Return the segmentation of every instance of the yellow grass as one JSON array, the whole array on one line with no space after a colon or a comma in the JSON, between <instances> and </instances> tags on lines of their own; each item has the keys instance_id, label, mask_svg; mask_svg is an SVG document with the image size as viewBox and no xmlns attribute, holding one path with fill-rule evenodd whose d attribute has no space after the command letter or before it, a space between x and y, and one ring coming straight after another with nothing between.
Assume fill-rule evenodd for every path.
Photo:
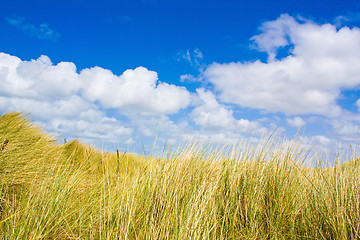
<instances>
[{"instance_id":1,"label":"yellow grass","mask_svg":"<svg viewBox=\"0 0 360 240\"><path fill-rule=\"evenodd\" d=\"M360 239L360 179L359 162L355 160L342 165L326 169L305 167L302 163L306 158L295 143L291 145L283 144L276 136L257 146L242 146L210 152L202 146L195 143L182 147L177 153L161 158L147 157L126 153L104 153L75 141L65 144L57 144L18 113L9 113L0 117L0 239Z\"/></svg>"}]
</instances>

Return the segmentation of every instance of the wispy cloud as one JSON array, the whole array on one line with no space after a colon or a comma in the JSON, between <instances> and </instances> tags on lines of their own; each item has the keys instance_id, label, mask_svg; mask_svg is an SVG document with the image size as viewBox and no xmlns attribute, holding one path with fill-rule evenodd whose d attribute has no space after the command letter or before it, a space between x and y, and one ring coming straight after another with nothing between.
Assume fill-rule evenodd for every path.
<instances>
[{"instance_id":1,"label":"wispy cloud","mask_svg":"<svg viewBox=\"0 0 360 240\"><path fill-rule=\"evenodd\" d=\"M204 68L203 60L204 56L202 52L197 48L196 49L192 51L188 50L184 51L178 51L177 54L177 61L179 61L179 62L184 60L189 63L192 67L200 70Z\"/></svg>"},{"instance_id":2,"label":"wispy cloud","mask_svg":"<svg viewBox=\"0 0 360 240\"><path fill-rule=\"evenodd\" d=\"M40 25L35 25L31 23L26 22L25 18L23 17L12 17L14 18L7 17L6 20L10 25L16 27L20 29L24 32L40 39L47 40L52 40L56 41L60 36L60 34L49 27L48 24L44 23L38 24Z\"/></svg>"},{"instance_id":3,"label":"wispy cloud","mask_svg":"<svg viewBox=\"0 0 360 240\"><path fill-rule=\"evenodd\" d=\"M196 77L190 74L183 74L185 75L181 75L180 78L180 82L198 82L200 81L199 78Z\"/></svg>"},{"instance_id":4,"label":"wispy cloud","mask_svg":"<svg viewBox=\"0 0 360 240\"><path fill-rule=\"evenodd\" d=\"M336 17L333 22L336 27L341 27L347 24L354 22L360 22L360 13L358 12L350 12L350 13Z\"/></svg>"},{"instance_id":5,"label":"wispy cloud","mask_svg":"<svg viewBox=\"0 0 360 240\"><path fill-rule=\"evenodd\" d=\"M185 74L180 76L180 81L183 82L200 82L203 80L202 75L203 72L206 67L206 65L203 60L204 56L202 52L197 48L196 47L193 51L189 50L183 51L185 50L180 50L177 52L177 56L176 60L179 62L185 62L188 64L195 70L199 73L199 75L195 77L194 75L190 74Z\"/></svg>"}]
</instances>

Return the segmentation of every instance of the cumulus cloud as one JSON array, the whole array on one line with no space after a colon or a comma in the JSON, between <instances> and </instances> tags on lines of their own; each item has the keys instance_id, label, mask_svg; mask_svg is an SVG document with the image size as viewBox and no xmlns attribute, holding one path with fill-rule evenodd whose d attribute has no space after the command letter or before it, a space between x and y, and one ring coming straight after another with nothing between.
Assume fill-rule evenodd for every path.
<instances>
[{"instance_id":1,"label":"cumulus cloud","mask_svg":"<svg viewBox=\"0 0 360 240\"><path fill-rule=\"evenodd\" d=\"M40 39L51 40L57 40L60 36L60 34L49 27L47 23L42 23L38 25L36 25L26 22L24 17L16 17L12 18L8 17L6 19L9 24L20 29L26 33L30 34Z\"/></svg>"},{"instance_id":2,"label":"cumulus cloud","mask_svg":"<svg viewBox=\"0 0 360 240\"><path fill-rule=\"evenodd\" d=\"M0 112L13 111L24 110L31 113L32 117L39 120L47 120L61 117L64 118L89 118L93 120L94 116L98 117L98 109L95 105L83 100L83 99L75 95L68 98L52 101L41 101L34 99L23 98L13 97L4 97L0 96Z\"/></svg>"},{"instance_id":3,"label":"cumulus cloud","mask_svg":"<svg viewBox=\"0 0 360 240\"><path fill-rule=\"evenodd\" d=\"M355 142L359 140L360 136L360 131L359 122L350 121L345 119L335 119L330 121L330 123L334 129L334 133L336 134L338 138L344 141Z\"/></svg>"},{"instance_id":4,"label":"cumulus cloud","mask_svg":"<svg viewBox=\"0 0 360 240\"><path fill-rule=\"evenodd\" d=\"M264 130L259 123L247 120L248 119L235 119L233 115L233 111L227 108L223 105L218 102L215 96L212 92L201 89L197 89L197 98L198 105L193 110L190 115L192 119L196 124L204 129L209 130L234 131L238 133L254 133L255 131Z\"/></svg>"},{"instance_id":5,"label":"cumulus cloud","mask_svg":"<svg viewBox=\"0 0 360 240\"><path fill-rule=\"evenodd\" d=\"M27 61L23 61L16 57L4 53L0 53L0 94L7 96L28 98L35 99L52 99L68 97L78 91L83 85L79 80L78 75L76 72L76 66L72 63L66 62L62 62L54 66L48 57L43 55L36 60Z\"/></svg>"},{"instance_id":6,"label":"cumulus cloud","mask_svg":"<svg viewBox=\"0 0 360 240\"><path fill-rule=\"evenodd\" d=\"M277 54L277 52L280 47L284 47L292 43L289 35L293 29L297 27L298 23L295 19L287 15L282 15L275 21L264 22L259 29L262 33L251 38L252 41L254 41L254 47L260 51L267 52L270 60L274 60Z\"/></svg>"},{"instance_id":7,"label":"cumulus cloud","mask_svg":"<svg viewBox=\"0 0 360 240\"><path fill-rule=\"evenodd\" d=\"M190 101L190 94L185 88L172 85L158 81L157 73L142 67L139 67L133 70L127 70L120 76L114 75L111 71L97 67L89 69L81 70L80 77L87 87L83 89L83 96L90 101L98 101L104 108L115 108L124 109L128 111L137 111L141 113L154 115L161 114L172 114L177 112L181 109L187 107Z\"/></svg>"},{"instance_id":8,"label":"cumulus cloud","mask_svg":"<svg viewBox=\"0 0 360 240\"><path fill-rule=\"evenodd\" d=\"M123 124L114 118L102 117L96 120L99 121L90 121L86 119L66 119L62 118L58 119L56 118L49 121L45 123L41 123L45 128L56 135L69 136L73 137L74 135L78 138L84 139L92 141L97 140L105 140L109 142L118 143L120 139L126 140L130 139L133 129L128 127L122 126Z\"/></svg>"},{"instance_id":9,"label":"cumulus cloud","mask_svg":"<svg viewBox=\"0 0 360 240\"><path fill-rule=\"evenodd\" d=\"M221 100L228 103L233 103L243 107L262 109L271 112L281 112L288 115L311 114L319 114L336 117L342 113L342 109L336 102L343 89L349 89L359 86L360 80L360 29L344 27L338 30L335 26L328 24L321 25L307 20L300 20L287 15L282 15L277 20L266 22L260 27L261 33L253 37L254 45L258 50L266 52L270 58L266 63L258 61L253 62L220 64L214 63L205 70L204 77L215 86ZM277 60L278 49L289 46L289 55Z\"/></svg>"},{"instance_id":10,"label":"cumulus cloud","mask_svg":"<svg viewBox=\"0 0 360 240\"><path fill-rule=\"evenodd\" d=\"M30 118L45 128L45 130L58 136L68 138L75 137L93 143L100 139L112 143L120 143L125 144L134 142L134 138L149 135L156 136L155 127L160 124L160 129L167 132L173 127L178 132L185 132L180 130L178 125L171 121L166 115L177 113L181 108L186 108L190 102L190 93L184 88L158 81L157 73L142 67L127 70L120 76L114 75L111 71L98 67L83 70L78 74L75 64L68 62L52 63L49 57L42 56L35 60L25 61L5 53L0 53L0 113L12 111L23 111L30 114ZM115 111L120 119L125 116L129 119L122 121L113 117L108 117L108 111Z\"/></svg>"},{"instance_id":11,"label":"cumulus cloud","mask_svg":"<svg viewBox=\"0 0 360 240\"><path fill-rule=\"evenodd\" d=\"M12 97L9 98L0 96L0 112L16 111L21 110L30 113L30 118L34 120L37 124L41 126L48 132L57 137L74 138L79 138L90 143L94 142L96 140L105 140L109 142L115 142L121 139L125 141L130 138L133 131L133 128L122 122L113 118L106 117L105 113L99 109L96 105L83 100L78 96L75 95L69 98L53 101L42 101L31 99Z\"/></svg>"},{"instance_id":12,"label":"cumulus cloud","mask_svg":"<svg viewBox=\"0 0 360 240\"><path fill-rule=\"evenodd\" d=\"M334 144L334 141L331 139L322 135L318 135L311 137L311 143L317 146L328 147L332 144Z\"/></svg>"},{"instance_id":13,"label":"cumulus cloud","mask_svg":"<svg viewBox=\"0 0 360 240\"><path fill-rule=\"evenodd\" d=\"M294 118L287 118L286 120L287 124L293 127L299 128L304 126L307 123L300 117L296 117Z\"/></svg>"},{"instance_id":14,"label":"cumulus cloud","mask_svg":"<svg viewBox=\"0 0 360 240\"><path fill-rule=\"evenodd\" d=\"M14 102L13 106L16 106L17 98L30 99L34 101L45 101L49 102L59 100L69 99L74 99L74 95L80 96L86 100L92 103L98 102L103 108L112 108L148 114L158 115L165 114L172 114L177 112L188 105L190 100L190 94L185 88L172 85L158 81L157 73L142 67L126 71L120 76L113 75L112 71L97 67L82 70L78 75L75 64L68 62L61 62L54 66L48 56L41 56L37 60L25 61L13 56L4 53L0 53L0 96L12 98L10 101ZM54 105L62 103L57 101Z\"/></svg>"},{"instance_id":15,"label":"cumulus cloud","mask_svg":"<svg viewBox=\"0 0 360 240\"><path fill-rule=\"evenodd\" d=\"M203 89L198 89L197 92L201 102L201 105L197 107L193 110L192 115L193 119L196 124L205 128L227 128L230 126L234 126L236 121L233 116L233 112L220 105L217 101L215 97L211 92L207 92Z\"/></svg>"}]
</instances>

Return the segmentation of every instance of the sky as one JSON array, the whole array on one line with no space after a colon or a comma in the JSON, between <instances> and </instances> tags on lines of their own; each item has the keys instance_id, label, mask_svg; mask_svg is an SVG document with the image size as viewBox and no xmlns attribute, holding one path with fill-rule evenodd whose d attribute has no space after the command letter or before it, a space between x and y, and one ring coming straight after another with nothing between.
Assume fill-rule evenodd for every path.
<instances>
[{"instance_id":1,"label":"sky","mask_svg":"<svg viewBox=\"0 0 360 240\"><path fill-rule=\"evenodd\" d=\"M358 145L360 133L360 2L355 0L268 1L262 0L243 1L227 0L128 0L122 1L52 0L2 1L0 11L0 114L21 110L28 118L61 141L65 138L71 140L77 138L98 148L113 151L117 150L149 154L154 144L159 147L176 146L194 138L203 139L212 144L233 144L247 141L256 143L263 137L276 132L290 140L296 137L306 139L307 148L316 149L333 154L339 149Z\"/></svg>"}]
</instances>

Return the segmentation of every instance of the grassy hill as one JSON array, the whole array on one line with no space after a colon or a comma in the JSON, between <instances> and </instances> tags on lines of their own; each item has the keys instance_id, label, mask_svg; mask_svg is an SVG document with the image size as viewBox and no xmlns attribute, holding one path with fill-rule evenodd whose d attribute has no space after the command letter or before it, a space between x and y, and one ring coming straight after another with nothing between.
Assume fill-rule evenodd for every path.
<instances>
[{"instance_id":1,"label":"grassy hill","mask_svg":"<svg viewBox=\"0 0 360 240\"><path fill-rule=\"evenodd\" d=\"M359 163L355 161L333 168L324 169L304 167L301 163L305 158L295 145L275 145L270 141L262 146L254 147L241 147L233 152L227 151L206 152L202 147L196 144L186 146L178 152L163 158L145 157L127 153L102 153L88 146L75 141L65 144L58 144L40 130L32 125L20 113L11 113L0 116L0 239L7 239L360 239L360 178Z\"/></svg>"}]
</instances>

